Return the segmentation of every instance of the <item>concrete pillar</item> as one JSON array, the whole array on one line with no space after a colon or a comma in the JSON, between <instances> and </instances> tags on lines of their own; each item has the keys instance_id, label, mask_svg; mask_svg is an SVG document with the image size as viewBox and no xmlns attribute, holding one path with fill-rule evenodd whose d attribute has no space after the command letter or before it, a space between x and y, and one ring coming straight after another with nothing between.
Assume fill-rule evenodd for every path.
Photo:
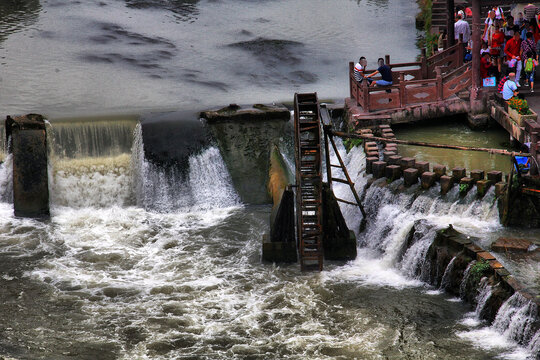
<instances>
[{"instance_id":1,"label":"concrete pillar","mask_svg":"<svg viewBox=\"0 0 540 360\"><path fill-rule=\"evenodd\" d=\"M473 170L470 172L470 176L474 181L475 182L482 180L484 180L485 176L485 172L482 170Z\"/></svg>"},{"instance_id":2,"label":"concrete pillar","mask_svg":"<svg viewBox=\"0 0 540 360\"><path fill-rule=\"evenodd\" d=\"M401 159L401 166L402 170L404 170L408 168L414 168L415 164L415 158L405 157Z\"/></svg>"},{"instance_id":3,"label":"concrete pillar","mask_svg":"<svg viewBox=\"0 0 540 360\"><path fill-rule=\"evenodd\" d=\"M385 176L385 169L387 165L387 163L383 161L377 161L372 163L372 168L373 176L378 179L379 178L381 178Z\"/></svg>"},{"instance_id":4,"label":"concrete pillar","mask_svg":"<svg viewBox=\"0 0 540 360\"><path fill-rule=\"evenodd\" d=\"M439 180L442 176L446 175L446 166L438 164L434 164L433 167L433 171L436 175L437 180Z\"/></svg>"},{"instance_id":5,"label":"concrete pillar","mask_svg":"<svg viewBox=\"0 0 540 360\"><path fill-rule=\"evenodd\" d=\"M455 182L459 182L462 178L466 176L466 169L461 167L457 167L452 169L452 176Z\"/></svg>"},{"instance_id":6,"label":"concrete pillar","mask_svg":"<svg viewBox=\"0 0 540 360\"><path fill-rule=\"evenodd\" d=\"M450 189L452 188L453 182L453 178L449 176L444 175L442 176L441 176L439 180L440 180L441 190L441 194L447 194Z\"/></svg>"},{"instance_id":7,"label":"concrete pillar","mask_svg":"<svg viewBox=\"0 0 540 360\"><path fill-rule=\"evenodd\" d=\"M474 179L470 177L464 177L459 180L460 190L460 195L463 196L467 194L474 184Z\"/></svg>"},{"instance_id":8,"label":"concrete pillar","mask_svg":"<svg viewBox=\"0 0 540 360\"><path fill-rule=\"evenodd\" d=\"M427 189L434 185L434 184L436 180L436 174L433 172L426 171L421 174L421 185L423 189Z\"/></svg>"},{"instance_id":9,"label":"concrete pillar","mask_svg":"<svg viewBox=\"0 0 540 360\"><path fill-rule=\"evenodd\" d=\"M402 156L398 155L394 155L390 157L388 163L392 165L400 165L401 163Z\"/></svg>"},{"instance_id":10,"label":"concrete pillar","mask_svg":"<svg viewBox=\"0 0 540 360\"><path fill-rule=\"evenodd\" d=\"M408 187L418 182L418 169L414 168L408 168L403 171L404 183L404 185Z\"/></svg>"},{"instance_id":11,"label":"concrete pillar","mask_svg":"<svg viewBox=\"0 0 540 360\"><path fill-rule=\"evenodd\" d=\"M419 170L419 175L421 175L425 172L429 172L430 168L430 166L429 162L423 161L416 161L415 166L413 166Z\"/></svg>"},{"instance_id":12,"label":"concrete pillar","mask_svg":"<svg viewBox=\"0 0 540 360\"><path fill-rule=\"evenodd\" d=\"M12 118L8 116L5 122L6 138L12 137L10 151L13 155L13 199L15 216L37 218L49 217L49 203L46 130L44 119L41 115L34 114Z\"/></svg>"},{"instance_id":13,"label":"concrete pillar","mask_svg":"<svg viewBox=\"0 0 540 360\"><path fill-rule=\"evenodd\" d=\"M487 192L492 184L493 183L489 180L480 180L476 182L477 190L477 194L479 197L483 197Z\"/></svg>"},{"instance_id":14,"label":"concrete pillar","mask_svg":"<svg viewBox=\"0 0 540 360\"><path fill-rule=\"evenodd\" d=\"M504 194L506 189L506 183L502 182L497 182L495 185L495 193L497 197L498 197Z\"/></svg>"},{"instance_id":15,"label":"concrete pillar","mask_svg":"<svg viewBox=\"0 0 540 360\"><path fill-rule=\"evenodd\" d=\"M500 171L491 171L487 173L487 178L493 183L497 183L502 181L502 172Z\"/></svg>"},{"instance_id":16,"label":"concrete pillar","mask_svg":"<svg viewBox=\"0 0 540 360\"><path fill-rule=\"evenodd\" d=\"M367 174L371 174L372 172L372 164L377 161L379 161L379 158L377 157L367 157L366 160L366 172Z\"/></svg>"},{"instance_id":17,"label":"concrete pillar","mask_svg":"<svg viewBox=\"0 0 540 360\"><path fill-rule=\"evenodd\" d=\"M390 180L393 181L401 177L401 167L398 165L387 165L385 171L385 177Z\"/></svg>"},{"instance_id":18,"label":"concrete pillar","mask_svg":"<svg viewBox=\"0 0 540 360\"><path fill-rule=\"evenodd\" d=\"M385 162L389 162L390 157L394 156L397 154L394 152L388 151L384 151L383 154L383 159Z\"/></svg>"}]
</instances>

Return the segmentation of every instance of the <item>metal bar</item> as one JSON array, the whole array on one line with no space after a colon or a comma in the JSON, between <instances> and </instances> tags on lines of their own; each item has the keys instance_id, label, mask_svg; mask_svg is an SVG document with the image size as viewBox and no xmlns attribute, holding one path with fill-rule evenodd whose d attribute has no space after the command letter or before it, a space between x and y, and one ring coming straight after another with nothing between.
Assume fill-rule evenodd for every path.
<instances>
[{"instance_id":1,"label":"metal bar","mask_svg":"<svg viewBox=\"0 0 540 360\"><path fill-rule=\"evenodd\" d=\"M334 181L342 183L348 184L350 183L346 180L338 178L330 178Z\"/></svg>"},{"instance_id":2,"label":"metal bar","mask_svg":"<svg viewBox=\"0 0 540 360\"><path fill-rule=\"evenodd\" d=\"M350 178L349 174L336 146L332 136L331 137L331 133L329 137L330 140L335 153L342 168L342 170L349 184L349 186L361 211L364 218L365 220L366 218L366 214L359 197Z\"/></svg>"},{"instance_id":3,"label":"metal bar","mask_svg":"<svg viewBox=\"0 0 540 360\"><path fill-rule=\"evenodd\" d=\"M351 202L343 199L337 198L335 199L339 202L342 202L350 205L357 206L359 205L356 203Z\"/></svg>"}]
</instances>

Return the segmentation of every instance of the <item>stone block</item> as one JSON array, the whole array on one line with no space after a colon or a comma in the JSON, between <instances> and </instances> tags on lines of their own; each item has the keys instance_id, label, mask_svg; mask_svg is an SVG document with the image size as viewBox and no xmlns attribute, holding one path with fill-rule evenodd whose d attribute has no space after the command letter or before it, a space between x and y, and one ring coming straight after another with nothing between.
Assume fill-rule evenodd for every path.
<instances>
[{"instance_id":1,"label":"stone block","mask_svg":"<svg viewBox=\"0 0 540 360\"><path fill-rule=\"evenodd\" d=\"M377 157L367 157L366 160L366 172L367 174L371 174L372 172L372 165L374 162L379 161L378 155Z\"/></svg>"},{"instance_id":2,"label":"stone block","mask_svg":"<svg viewBox=\"0 0 540 360\"><path fill-rule=\"evenodd\" d=\"M502 182L497 182L495 185L495 193L497 197L502 195L505 193L506 189L506 183Z\"/></svg>"},{"instance_id":3,"label":"stone block","mask_svg":"<svg viewBox=\"0 0 540 360\"><path fill-rule=\"evenodd\" d=\"M526 239L514 238L501 238L492 243L491 248L493 251L502 252L509 252L507 251L516 252L528 252L528 250L532 244L532 242Z\"/></svg>"},{"instance_id":4,"label":"stone block","mask_svg":"<svg viewBox=\"0 0 540 360\"><path fill-rule=\"evenodd\" d=\"M295 242L270 242L269 237L266 233L263 237L263 246L262 257L264 261L279 263L297 262L297 251Z\"/></svg>"},{"instance_id":5,"label":"stone block","mask_svg":"<svg viewBox=\"0 0 540 360\"><path fill-rule=\"evenodd\" d=\"M492 181L492 183L497 183L502 181L502 172L500 171L491 171L487 173L487 176L488 180Z\"/></svg>"},{"instance_id":6,"label":"stone block","mask_svg":"<svg viewBox=\"0 0 540 360\"><path fill-rule=\"evenodd\" d=\"M365 152L367 153L372 152L378 152L379 150L377 146L369 146L365 148Z\"/></svg>"},{"instance_id":7,"label":"stone block","mask_svg":"<svg viewBox=\"0 0 540 360\"><path fill-rule=\"evenodd\" d=\"M490 180L480 180L476 182L477 190L477 194L479 197L483 197L486 194L490 187L492 183Z\"/></svg>"},{"instance_id":8,"label":"stone block","mask_svg":"<svg viewBox=\"0 0 540 360\"><path fill-rule=\"evenodd\" d=\"M504 268L495 269L496 273L501 277L505 277L510 275L510 273L503 267Z\"/></svg>"},{"instance_id":9,"label":"stone block","mask_svg":"<svg viewBox=\"0 0 540 360\"><path fill-rule=\"evenodd\" d=\"M30 114L12 118L8 116L5 122L6 134L11 137L11 150L13 158L13 172L12 176L13 182L13 206L15 216L35 218L49 218L48 162L47 139L45 122L43 116L36 114Z\"/></svg>"},{"instance_id":10,"label":"stone block","mask_svg":"<svg viewBox=\"0 0 540 360\"><path fill-rule=\"evenodd\" d=\"M390 125L386 124L383 124L379 125L379 128L382 129L389 129L390 127Z\"/></svg>"},{"instance_id":11,"label":"stone block","mask_svg":"<svg viewBox=\"0 0 540 360\"><path fill-rule=\"evenodd\" d=\"M392 139L395 138L394 134L392 133L383 133L382 136L384 138Z\"/></svg>"},{"instance_id":12,"label":"stone block","mask_svg":"<svg viewBox=\"0 0 540 360\"><path fill-rule=\"evenodd\" d=\"M367 138L370 138L375 136L371 133L370 133L361 134Z\"/></svg>"},{"instance_id":13,"label":"stone block","mask_svg":"<svg viewBox=\"0 0 540 360\"><path fill-rule=\"evenodd\" d=\"M374 177L378 179L379 178L381 178L385 176L385 171L387 164L386 162L382 161L377 161L372 163L372 172Z\"/></svg>"},{"instance_id":14,"label":"stone block","mask_svg":"<svg viewBox=\"0 0 540 360\"><path fill-rule=\"evenodd\" d=\"M383 160L387 162L389 162L389 160L391 156L395 156L396 154L395 152L387 151L383 151Z\"/></svg>"},{"instance_id":15,"label":"stone block","mask_svg":"<svg viewBox=\"0 0 540 360\"><path fill-rule=\"evenodd\" d=\"M386 147L397 147L397 144L395 143L388 143L387 142Z\"/></svg>"},{"instance_id":16,"label":"stone block","mask_svg":"<svg viewBox=\"0 0 540 360\"><path fill-rule=\"evenodd\" d=\"M484 260L485 261L489 261L496 260L496 258L490 253L486 251L482 251L484 252L479 252L475 255L477 255L477 260L480 261Z\"/></svg>"},{"instance_id":17,"label":"stone block","mask_svg":"<svg viewBox=\"0 0 540 360\"><path fill-rule=\"evenodd\" d=\"M474 179L473 179L469 177L463 177L459 182L460 187L459 191L461 196L463 196L467 194L473 186L474 184Z\"/></svg>"},{"instance_id":18,"label":"stone block","mask_svg":"<svg viewBox=\"0 0 540 360\"><path fill-rule=\"evenodd\" d=\"M478 181L486 179L485 178L485 172L482 170L473 170L470 172L470 176L474 181L476 183Z\"/></svg>"},{"instance_id":19,"label":"stone block","mask_svg":"<svg viewBox=\"0 0 540 360\"><path fill-rule=\"evenodd\" d=\"M401 162L402 156L398 155L392 155L394 156L390 156L388 163L392 165L396 165L400 166Z\"/></svg>"},{"instance_id":20,"label":"stone block","mask_svg":"<svg viewBox=\"0 0 540 360\"><path fill-rule=\"evenodd\" d=\"M377 147L377 143L373 141L367 141L366 143L365 141L365 146L368 147Z\"/></svg>"},{"instance_id":21,"label":"stone block","mask_svg":"<svg viewBox=\"0 0 540 360\"><path fill-rule=\"evenodd\" d=\"M461 167L457 167L452 169L452 176L455 182L459 182L463 177L466 177L466 169Z\"/></svg>"},{"instance_id":22,"label":"stone block","mask_svg":"<svg viewBox=\"0 0 540 360\"><path fill-rule=\"evenodd\" d=\"M391 180L392 181L393 181L401 177L401 167L398 165L387 165L385 170L385 174L386 178Z\"/></svg>"},{"instance_id":23,"label":"stone block","mask_svg":"<svg viewBox=\"0 0 540 360\"><path fill-rule=\"evenodd\" d=\"M439 178L439 179L441 187L441 194L447 194L448 192L452 187L454 182L452 177L444 175Z\"/></svg>"},{"instance_id":24,"label":"stone block","mask_svg":"<svg viewBox=\"0 0 540 360\"><path fill-rule=\"evenodd\" d=\"M408 168L404 170L403 169L404 185L408 187L413 185L417 183L418 181L418 169L414 168Z\"/></svg>"},{"instance_id":25,"label":"stone block","mask_svg":"<svg viewBox=\"0 0 540 360\"><path fill-rule=\"evenodd\" d=\"M372 130L370 129L361 129L359 130L360 134L364 135L371 134L372 134Z\"/></svg>"},{"instance_id":26,"label":"stone block","mask_svg":"<svg viewBox=\"0 0 540 360\"><path fill-rule=\"evenodd\" d=\"M494 270L499 269L503 269L504 267L501 263L495 260L494 261L490 261L489 263L490 267Z\"/></svg>"},{"instance_id":27,"label":"stone block","mask_svg":"<svg viewBox=\"0 0 540 360\"><path fill-rule=\"evenodd\" d=\"M369 157L375 157L379 158L379 152L377 151L371 151L367 152L366 156Z\"/></svg>"},{"instance_id":28,"label":"stone block","mask_svg":"<svg viewBox=\"0 0 540 360\"><path fill-rule=\"evenodd\" d=\"M424 173L425 172L429 172L430 168L430 166L429 162L423 161L416 161L415 165L414 167L418 169L420 175Z\"/></svg>"},{"instance_id":29,"label":"stone block","mask_svg":"<svg viewBox=\"0 0 540 360\"><path fill-rule=\"evenodd\" d=\"M382 131L382 133L393 133L393 130L390 128L383 128Z\"/></svg>"},{"instance_id":30,"label":"stone block","mask_svg":"<svg viewBox=\"0 0 540 360\"><path fill-rule=\"evenodd\" d=\"M436 174L432 172L426 171L421 174L421 185L423 189L427 189L434 185L434 184L436 180Z\"/></svg>"},{"instance_id":31,"label":"stone block","mask_svg":"<svg viewBox=\"0 0 540 360\"><path fill-rule=\"evenodd\" d=\"M433 171L436 175L437 180L439 180L441 176L447 175L446 174L446 166L438 164L434 164L433 167Z\"/></svg>"},{"instance_id":32,"label":"stone block","mask_svg":"<svg viewBox=\"0 0 540 360\"><path fill-rule=\"evenodd\" d=\"M400 163L402 170L404 170L408 168L414 168L415 166L415 159L410 157L404 157L401 159L401 163Z\"/></svg>"}]
</instances>

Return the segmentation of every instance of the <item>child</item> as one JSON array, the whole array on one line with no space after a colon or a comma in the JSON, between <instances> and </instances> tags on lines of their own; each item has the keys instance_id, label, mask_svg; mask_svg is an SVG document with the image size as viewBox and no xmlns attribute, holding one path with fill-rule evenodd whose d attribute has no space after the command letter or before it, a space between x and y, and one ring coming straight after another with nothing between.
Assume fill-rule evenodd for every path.
<instances>
[{"instance_id":1,"label":"child","mask_svg":"<svg viewBox=\"0 0 540 360\"><path fill-rule=\"evenodd\" d=\"M482 46L480 51L480 55L481 57L484 53L488 53L489 55L490 50L488 48L488 44L484 41L482 41Z\"/></svg>"},{"instance_id":2,"label":"child","mask_svg":"<svg viewBox=\"0 0 540 360\"><path fill-rule=\"evenodd\" d=\"M529 83L530 81L530 86L531 92L534 92L534 84L535 68L538 64L538 61L534 58L534 54L530 51L526 54L527 58L524 64L524 68L526 83L528 79Z\"/></svg>"}]
</instances>

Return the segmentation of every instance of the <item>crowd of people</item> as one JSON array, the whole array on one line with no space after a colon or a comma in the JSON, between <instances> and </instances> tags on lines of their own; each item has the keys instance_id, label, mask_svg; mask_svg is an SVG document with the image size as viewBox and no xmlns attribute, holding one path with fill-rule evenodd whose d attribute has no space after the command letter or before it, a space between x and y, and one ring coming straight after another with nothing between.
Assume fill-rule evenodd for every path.
<instances>
[{"instance_id":1,"label":"crowd of people","mask_svg":"<svg viewBox=\"0 0 540 360\"><path fill-rule=\"evenodd\" d=\"M534 93L534 85L535 71L538 64L540 49L540 10L535 4L528 4L522 11L517 13L515 17L509 12L505 13L501 7L497 6L493 7L488 13L484 24L480 54L481 58L480 67L480 72L483 79L495 77L496 83L500 83L499 89L506 88L502 95L507 100L517 95L522 83L526 86L530 86L530 91ZM462 37L466 50L469 54L472 50L471 35L471 30L466 18L473 16L469 8L458 8L456 12L456 20L454 25L455 39ZM502 82L511 81L507 85Z\"/></svg>"}]
</instances>

